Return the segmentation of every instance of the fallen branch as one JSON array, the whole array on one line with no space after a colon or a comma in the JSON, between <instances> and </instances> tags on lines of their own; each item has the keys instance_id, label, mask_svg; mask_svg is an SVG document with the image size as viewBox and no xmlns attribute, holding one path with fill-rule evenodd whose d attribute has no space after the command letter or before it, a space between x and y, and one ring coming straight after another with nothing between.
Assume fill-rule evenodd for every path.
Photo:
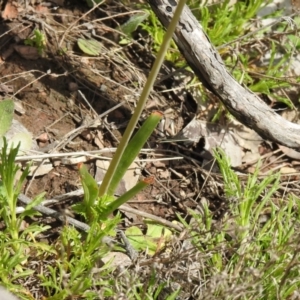
<instances>
[{"instance_id":1,"label":"fallen branch","mask_svg":"<svg viewBox=\"0 0 300 300\"><path fill-rule=\"evenodd\" d=\"M242 87L231 75L227 70L219 54L211 44L202 27L187 6L185 6L175 32L174 39L178 47L189 65L206 88L218 96L225 106L235 118L248 127L254 130L263 137L267 139L292 148L300 149L300 126L286 120L276 113L270 108L256 95L246 88ZM148 0L153 10L163 25L167 27L172 17L176 7L176 0Z\"/></svg>"}]
</instances>

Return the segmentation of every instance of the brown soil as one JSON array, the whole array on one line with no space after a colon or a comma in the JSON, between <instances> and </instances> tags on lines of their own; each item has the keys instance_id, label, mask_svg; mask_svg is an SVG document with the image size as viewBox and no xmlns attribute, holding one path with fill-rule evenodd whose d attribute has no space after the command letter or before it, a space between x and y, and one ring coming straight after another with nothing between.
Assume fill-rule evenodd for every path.
<instances>
[{"instance_id":1,"label":"brown soil","mask_svg":"<svg viewBox=\"0 0 300 300\"><path fill-rule=\"evenodd\" d=\"M20 115L17 111L15 116L33 135L37 141L41 151L66 140L69 133L80 126L87 119L92 119L101 114L105 115L105 123L96 128L89 128L81 135L77 136L63 147L60 152L90 151L99 149L93 140L93 134L100 131L103 137L104 147L116 147L144 84L153 59L152 55L139 43L123 47L118 46L113 27L122 20L114 10L127 11L122 5L108 6L109 12L116 15L105 23L101 21L97 22L94 27L98 36L103 36L103 51L100 56L95 58L84 55L76 46L76 39L86 32L79 25L84 22L76 21L87 9L86 5L75 4L59 8L59 14L68 17L57 17L48 10L46 14L40 15L35 11L31 14L33 21L21 14L17 20L11 21L3 20L0 25L0 32L4 34L1 39L1 52L3 59L0 69L1 83L13 89L12 93L3 93L2 98L10 97L23 106L25 113ZM52 198L78 188L79 182L77 166L59 164L50 172L42 176L29 178L25 189L28 196L32 197L46 191L46 198ZM183 190L177 177L168 173L163 176L157 176L158 183L151 188L140 199L163 199L163 205L155 201L149 204L135 202L135 207L162 217L173 215L172 202L183 198L180 194ZM195 112L195 103L182 103L180 98L170 93L158 96L155 91L151 95L144 117L153 110L158 109L164 112L171 107L175 113L172 117L177 125L179 117L189 121ZM31 60L11 50L15 44L22 45L36 27L44 31L47 38L46 48L41 56ZM151 174L158 175L170 168L185 165L189 174L189 161L171 161L156 167L153 163L148 163L145 170ZM108 15L102 9L88 14L84 19L85 23ZM147 147L173 150L178 151L168 144L160 145L156 142L158 138L157 132ZM186 186L184 193L196 193L198 188L190 183L190 187ZM158 89L166 88L171 83L167 80L159 83ZM39 137L46 132L48 136L48 142L40 142ZM104 113L122 101L122 106L107 114ZM87 161L93 173L95 172L94 159ZM182 205L192 206L190 201L183 201ZM64 53L58 49L66 49ZM36 11L38 6L32 6ZM68 27L70 31L63 31ZM182 128L176 128L177 132Z\"/></svg>"}]
</instances>

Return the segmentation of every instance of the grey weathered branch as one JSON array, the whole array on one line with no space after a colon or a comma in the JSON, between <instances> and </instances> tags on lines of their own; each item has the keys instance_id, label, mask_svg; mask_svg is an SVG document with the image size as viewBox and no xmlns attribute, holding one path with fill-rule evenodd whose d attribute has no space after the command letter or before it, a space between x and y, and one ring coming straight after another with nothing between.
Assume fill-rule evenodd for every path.
<instances>
[{"instance_id":1,"label":"grey weathered branch","mask_svg":"<svg viewBox=\"0 0 300 300\"><path fill-rule=\"evenodd\" d=\"M189 65L206 88L218 96L226 107L236 119L245 125L253 129L263 137L267 139L292 148L300 149L300 126L286 120L276 113L270 108L256 95L246 88L242 87L231 75L227 70L220 56L210 42L202 27L186 5L174 34L174 39L178 47ZM175 0L148 0L153 10L163 25L167 27L173 15L177 5Z\"/></svg>"}]
</instances>

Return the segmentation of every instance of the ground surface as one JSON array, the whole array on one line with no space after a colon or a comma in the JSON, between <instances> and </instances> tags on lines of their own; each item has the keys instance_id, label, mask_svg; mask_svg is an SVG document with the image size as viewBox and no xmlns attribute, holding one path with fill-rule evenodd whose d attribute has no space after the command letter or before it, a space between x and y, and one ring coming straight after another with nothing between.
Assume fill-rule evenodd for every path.
<instances>
[{"instance_id":1,"label":"ground surface","mask_svg":"<svg viewBox=\"0 0 300 300\"><path fill-rule=\"evenodd\" d=\"M55 151L70 152L96 150L100 148L116 146L134 108L134 105L143 86L153 58L142 46L132 45L121 47L112 39L113 28L106 28L104 22L97 21L94 27L98 35L104 35L104 49L100 57L94 58L85 56L74 43L85 31L77 24L77 20L88 7L79 3L60 8L59 13L69 17L57 18L49 14L39 16L36 11L32 13L35 21L28 21L20 16L21 21L2 21L1 28L2 33L12 30L7 34L2 36L2 51L4 59L0 67L0 75L3 84L13 89L11 94L3 93L3 98L12 97L24 107L24 113L15 113L15 119L21 122L33 135L38 144L40 151L51 152L55 146ZM167 215L172 201L181 199L180 192L196 194L195 186L183 184L185 192L180 187L180 174L189 173L191 168L188 161L178 161L147 163L145 170L157 176L158 181L141 199L147 200L143 204L136 202L133 206L163 217ZM46 191L46 198L52 198L78 188L79 180L76 163L68 165L58 163L49 173L28 179L26 191L29 197ZM182 99L169 93L158 96L153 91L144 115L156 109L163 111L173 122L173 136L195 115L196 103L181 103ZM20 44L31 35L33 28L45 29L47 40L46 48L41 56L30 59L25 58L15 51L5 55L15 44L15 40L21 39ZM103 123L96 128L87 126L85 130L80 130L72 140L68 141L69 134L86 120L90 120L103 113ZM169 144L161 145L156 141L161 136L165 137L165 132L157 132L147 146L151 148L179 151ZM117 11L126 8L117 5L108 7L115 15L109 22L114 23L118 16ZM65 54L57 54L57 43L64 47L70 43ZM169 172L169 167L181 168L174 180L169 180L174 176ZM87 15L86 21L92 20L94 16L101 17L101 11ZM95 160L87 159L92 173L95 173ZM106 111L122 101L123 105L106 115ZM157 84L157 88L166 89L169 82ZM95 142L96 135L100 135L98 146ZM159 205L156 200L163 200L164 204ZM171 157L175 154L162 154L166 157ZM73 22L76 29L70 29ZM69 25L69 31L65 32Z\"/></svg>"},{"instance_id":2,"label":"ground surface","mask_svg":"<svg viewBox=\"0 0 300 300\"><path fill-rule=\"evenodd\" d=\"M38 151L45 153L62 153L98 150L116 147L133 110L154 58L149 50L147 42L141 34L138 43L131 43L126 46L120 46L118 33L114 29L126 20L127 9L116 1L109 1L97 10L85 15L89 8L82 1L71 1L55 10L53 6L47 7L29 4L28 13L22 3L17 4L18 11L15 16L1 20L0 27L0 51L2 58L0 69L0 79L3 86L1 98L12 98L23 107L24 113L16 111L15 119L21 122L32 134L38 145ZM160 139L175 135L196 115L197 105L190 95L173 91L174 83L179 84L174 78L163 79L169 72L167 63L161 72L154 90L150 97L143 117L153 110L163 111L167 119L165 125L155 132L145 148L154 150L146 154L142 154L140 158L149 160L141 163L141 176L155 175L156 180L155 184L132 201L131 207L171 221L175 219L178 212L184 216L188 208L196 209L204 197L218 218L226 208L221 176L217 174L211 174L202 168L203 158L198 155L203 149L203 142L189 147L179 144L159 143ZM76 162L65 162L60 159L52 162L53 169L45 174L28 178L24 191L30 198L45 191L47 200L80 188L80 184ZM35 27L45 32L47 43L42 55L29 59L24 52L17 54L14 45L23 45L26 38L30 37ZM279 160L269 145L261 143L260 154L267 158L264 162L266 170L272 167L289 167L289 171L297 171L297 162L285 157ZM104 47L98 57L90 57L82 53L76 43L77 38L91 36L99 38ZM96 164L99 159L86 155L83 160L88 166L94 176L97 172ZM85 124L92 124L97 115L102 115L100 122L97 126L86 126L70 139L70 134L77 128ZM124 218L131 224L141 224L141 218L133 214L127 213ZM81 198L77 198L54 205L55 210L68 206ZM214 101L212 107L208 114L215 112ZM121 105L109 112L107 111L121 103ZM170 160L158 160L163 157ZM178 156L181 159L170 159ZM107 157L113 155L108 152Z\"/></svg>"}]
</instances>

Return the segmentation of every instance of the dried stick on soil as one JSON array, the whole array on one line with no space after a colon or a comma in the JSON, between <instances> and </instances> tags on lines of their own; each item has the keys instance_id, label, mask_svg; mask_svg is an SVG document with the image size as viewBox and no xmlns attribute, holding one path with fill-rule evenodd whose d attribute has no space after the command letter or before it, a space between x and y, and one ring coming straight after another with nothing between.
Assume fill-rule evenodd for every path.
<instances>
[{"instance_id":1,"label":"dried stick on soil","mask_svg":"<svg viewBox=\"0 0 300 300\"><path fill-rule=\"evenodd\" d=\"M174 34L174 40L190 66L206 88L218 96L232 115L245 125L254 130L263 137L267 139L292 148L300 149L300 126L286 120L277 114L270 108L256 95L247 89L241 86L231 75L227 70L219 54L211 44L209 39L202 27L187 6L185 6ZM167 27L176 9L176 1L164 0L148 0L153 10L163 25Z\"/></svg>"},{"instance_id":2,"label":"dried stick on soil","mask_svg":"<svg viewBox=\"0 0 300 300\"><path fill-rule=\"evenodd\" d=\"M162 225L172 228L181 232L183 229L184 228L177 224L176 224L157 216L141 211L130 207L126 205L122 205L118 208L122 211L136 214L137 215L153 220Z\"/></svg>"},{"instance_id":3,"label":"dried stick on soil","mask_svg":"<svg viewBox=\"0 0 300 300\"><path fill-rule=\"evenodd\" d=\"M179 225L171 222L160 217L144 212L140 211L129 206L125 204L124 204L119 207L119 210L126 212L133 213L142 217L150 219L159 223L163 225L174 229L180 231L182 231L183 228ZM83 189L79 189L71 192L63 195L57 196L54 198L60 201L76 196L82 196L83 194Z\"/></svg>"},{"instance_id":4,"label":"dried stick on soil","mask_svg":"<svg viewBox=\"0 0 300 300\"><path fill-rule=\"evenodd\" d=\"M42 205L38 205L33 207L33 209L48 216L56 218L65 223L72 225L77 228L84 231L88 231L90 228L90 226L73 218L66 216L63 214ZM183 229L180 225L176 224L157 216L144 212L138 210L130 207L126 205L122 205L118 208L122 211L133 213L143 217L147 218L174 229L180 231ZM59 196L58 199L62 200L70 197L71 196L83 196L83 189L78 189L77 191L71 192L65 195ZM32 200L23 194L21 194L17 197L19 201L26 205L30 203ZM103 240L105 243L112 242L112 239L106 236Z\"/></svg>"}]
</instances>

